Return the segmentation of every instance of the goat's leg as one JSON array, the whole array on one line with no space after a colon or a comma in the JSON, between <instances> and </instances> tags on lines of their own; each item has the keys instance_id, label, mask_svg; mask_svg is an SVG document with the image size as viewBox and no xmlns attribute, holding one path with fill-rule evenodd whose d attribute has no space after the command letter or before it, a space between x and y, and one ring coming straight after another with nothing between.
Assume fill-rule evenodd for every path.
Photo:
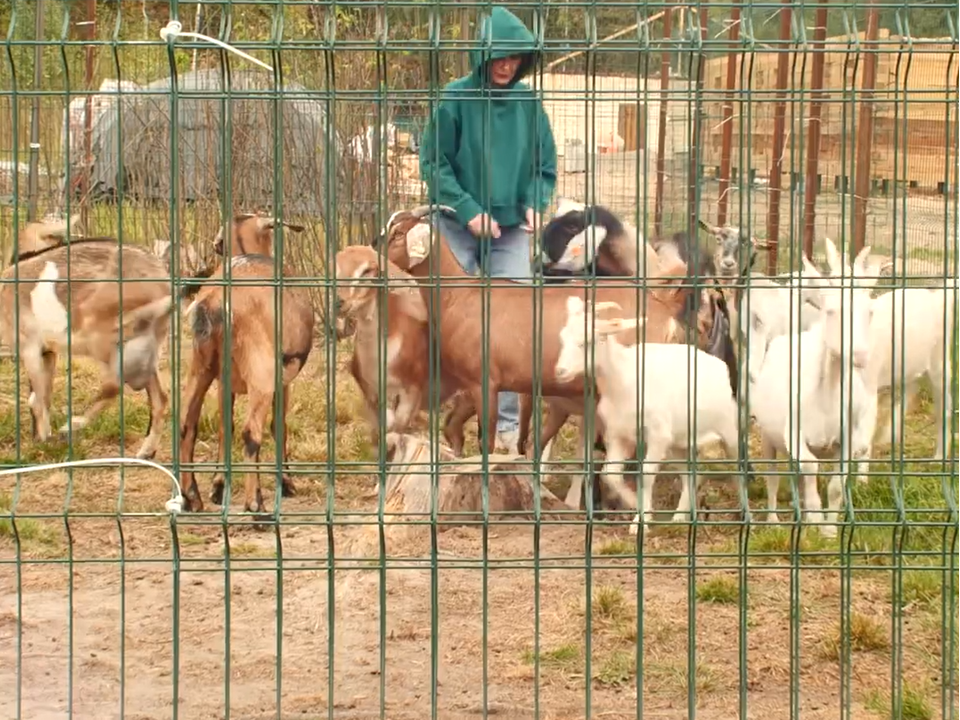
<instances>
[{"instance_id":1,"label":"goat's leg","mask_svg":"<svg viewBox=\"0 0 960 720\"><path fill-rule=\"evenodd\" d=\"M641 526L646 526L646 514L652 512L653 488L662 459L666 456L667 444L660 441L645 437L646 447L645 457L640 463L641 469L637 477L637 497L642 499L635 505L637 512L631 525L630 530L631 535L638 535ZM611 443L611 438L606 437L608 463L612 453L623 460L629 459L629 455L621 449L619 441Z\"/></svg>"},{"instance_id":2,"label":"goat's leg","mask_svg":"<svg viewBox=\"0 0 960 720\"><path fill-rule=\"evenodd\" d=\"M71 428L75 433L86 427L100 414L107 404L115 400L120 392L120 385L117 379L106 377L102 382L100 390L93 402L82 415L74 415L58 429L60 436L65 440L68 436L68 432Z\"/></svg>"},{"instance_id":3,"label":"goat's leg","mask_svg":"<svg viewBox=\"0 0 960 720\"><path fill-rule=\"evenodd\" d=\"M262 392L251 388L248 394L248 409L247 418L241 433L243 444L244 461L248 463L258 463L262 444L263 433L272 403L273 392ZM261 487L259 469L247 473L245 477L244 502L244 511L260 514L265 510Z\"/></svg>"},{"instance_id":4,"label":"goat's leg","mask_svg":"<svg viewBox=\"0 0 960 720\"><path fill-rule=\"evenodd\" d=\"M526 445L529 438L534 403L533 396L529 394L519 394L519 414L518 429L517 450L520 455L527 456Z\"/></svg>"},{"instance_id":5,"label":"goat's leg","mask_svg":"<svg viewBox=\"0 0 960 720\"><path fill-rule=\"evenodd\" d=\"M161 385L159 373L155 370L146 387L147 396L151 409L151 414L146 436L137 454L139 459L151 459L155 457L161 438L163 421L168 402L168 396Z\"/></svg>"},{"instance_id":6,"label":"goat's leg","mask_svg":"<svg viewBox=\"0 0 960 720\"><path fill-rule=\"evenodd\" d=\"M780 483L780 477L777 475L767 475L766 479L767 491L767 522L772 523L779 523L778 511L778 495ZM774 444L765 437L761 437L761 458L768 460L776 460L777 452Z\"/></svg>"},{"instance_id":7,"label":"goat's leg","mask_svg":"<svg viewBox=\"0 0 960 720\"><path fill-rule=\"evenodd\" d=\"M478 413L477 407L469 396L464 393L457 393L454 397L454 406L445 418L443 432L444 438L450 446L455 457L462 457L463 449L465 440L464 425L469 418Z\"/></svg>"},{"instance_id":8,"label":"goat's leg","mask_svg":"<svg viewBox=\"0 0 960 720\"><path fill-rule=\"evenodd\" d=\"M698 473L688 473L686 474L681 474L681 492L675 512L671 521L677 523L689 521L694 499L698 493L702 482L702 475ZM691 474L696 476L694 492L691 494L690 487L692 479Z\"/></svg>"},{"instance_id":9,"label":"goat's leg","mask_svg":"<svg viewBox=\"0 0 960 720\"><path fill-rule=\"evenodd\" d=\"M936 438L935 459L942 461L946 458L946 448L950 443L946 435L950 430L947 426L947 419L952 417L952 406L953 402L952 393L949 387L944 394L945 376L942 363L938 363L939 367L932 369L927 376L931 379Z\"/></svg>"},{"instance_id":10,"label":"goat's leg","mask_svg":"<svg viewBox=\"0 0 960 720\"><path fill-rule=\"evenodd\" d=\"M282 446L277 441L277 418L275 413L271 420L270 431L275 443L276 451L280 456L281 460L281 468L285 467L288 459L288 448L289 430L285 425L284 430L284 434ZM292 497L296 495L296 487L291 477L286 473L281 473L282 497ZM288 416L289 400L289 386L282 386L280 391L281 395L281 407L282 417L285 423Z\"/></svg>"},{"instance_id":11,"label":"goat's leg","mask_svg":"<svg viewBox=\"0 0 960 720\"><path fill-rule=\"evenodd\" d=\"M48 360L48 356L53 354L43 352L41 346L37 345L24 343L21 347L21 358L29 378L30 392L28 403L30 407L33 421L32 426L34 438L42 443L49 438L51 432L50 421L50 403L52 392L52 383L53 367L55 363L55 354L52 363Z\"/></svg>"},{"instance_id":12,"label":"goat's leg","mask_svg":"<svg viewBox=\"0 0 960 720\"><path fill-rule=\"evenodd\" d=\"M803 507L808 513L808 522L818 524L823 522L822 503L817 486L819 463L801 436L799 449L796 458L799 463L803 497ZM832 534L829 529L823 528L823 534L828 537Z\"/></svg>"},{"instance_id":13,"label":"goat's leg","mask_svg":"<svg viewBox=\"0 0 960 720\"><path fill-rule=\"evenodd\" d=\"M229 391L229 406L225 405L226 392L221 378L218 384L218 404L221 414L221 421L218 428L218 440L219 450L218 454L219 464L226 466L226 459L233 449L226 441L225 425L228 421L231 426L231 430L235 432L234 416L236 393ZM210 499L213 504L223 505L225 478L225 470L216 472L212 484ZM231 438L236 437L232 431Z\"/></svg>"},{"instance_id":14,"label":"goat's leg","mask_svg":"<svg viewBox=\"0 0 960 720\"><path fill-rule=\"evenodd\" d=\"M830 477L827 490L827 511L825 515L826 525L823 530L824 537L835 537L837 533L837 521L844 494L849 463L851 459L859 465L860 461L869 460L872 453L872 441L876 427L877 409L876 395L867 400L852 428L849 449L845 453L844 443L841 443L841 452L838 472ZM865 474L858 474L858 483L866 483L868 478Z\"/></svg>"},{"instance_id":15,"label":"goat's leg","mask_svg":"<svg viewBox=\"0 0 960 720\"><path fill-rule=\"evenodd\" d=\"M495 454L496 429L498 412L497 400L499 391L499 387L492 383L488 383L487 396L487 416L486 423L481 420L483 404L483 391L479 386L472 390L471 394L478 418L478 428L484 428L482 443L486 446L488 454Z\"/></svg>"},{"instance_id":16,"label":"goat's leg","mask_svg":"<svg viewBox=\"0 0 960 720\"><path fill-rule=\"evenodd\" d=\"M217 375L216 370L204 365L199 356L194 356L191 366L185 395L187 399L186 410L180 431L180 456L181 462L193 464L195 455L195 446L199 421L205 396ZM185 470L181 476L181 481L185 510L198 512L203 510L203 504L193 470ZM221 425L229 420L226 418L221 418Z\"/></svg>"}]
</instances>

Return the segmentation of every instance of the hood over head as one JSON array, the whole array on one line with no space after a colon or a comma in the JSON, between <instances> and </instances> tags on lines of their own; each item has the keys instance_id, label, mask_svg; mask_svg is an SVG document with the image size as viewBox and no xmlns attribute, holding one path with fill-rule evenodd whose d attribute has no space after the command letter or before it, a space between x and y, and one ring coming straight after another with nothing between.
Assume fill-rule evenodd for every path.
<instances>
[{"instance_id":1,"label":"hood over head","mask_svg":"<svg viewBox=\"0 0 960 720\"><path fill-rule=\"evenodd\" d=\"M514 78L504 89L510 88L533 71L541 57L534 36L521 20L506 8L495 6L488 16L482 16L476 46L469 54L472 70L483 86L488 84L487 61L520 55L522 59Z\"/></svg>"}]
</instances>

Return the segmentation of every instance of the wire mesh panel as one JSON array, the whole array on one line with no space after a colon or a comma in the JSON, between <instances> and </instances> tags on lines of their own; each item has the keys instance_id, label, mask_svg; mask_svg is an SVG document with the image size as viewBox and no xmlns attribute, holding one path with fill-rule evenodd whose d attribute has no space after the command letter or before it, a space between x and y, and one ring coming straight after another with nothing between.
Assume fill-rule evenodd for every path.
<instances>
[{"instance_id":1,"label":"wire mesh panel","mask_svg":"<svg viewBox=\"0 0 960 720\"><path fill-rule=\"evenodd\" d=\"M4 57L0 63L0 399L0 715L7 717L640 718L957 718L957 9L947 2L847 3L394 2L13 0L0 7Z\"/></svg>"}]
</instances>

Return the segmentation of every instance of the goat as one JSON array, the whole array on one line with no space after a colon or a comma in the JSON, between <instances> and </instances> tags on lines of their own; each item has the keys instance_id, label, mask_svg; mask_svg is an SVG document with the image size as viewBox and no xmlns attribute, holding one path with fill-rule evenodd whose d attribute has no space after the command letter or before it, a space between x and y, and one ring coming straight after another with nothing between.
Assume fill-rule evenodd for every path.
<instances>
[{"instance_id":1,"label":"goat","mask_svg":"<svg viewBox=\"0 0 960 720\"><path fill-rule=\"evenodd\" d=\"M8 266L44 251L60 245L64 242L68 231L72 233L76 232L74 227L80 219L80 215L73 215L67 220L49 220L30 222L25 225L19 234L16 250L12 248L7 260Z\"/></svg>"},{"instance_id":2,"label":"goat","mask_svg":"<svg viewBox=\"0 0 960 720\"><path fill-rule=\"evenodd\" d=\"M378 245L384 242L388 259L418 279L427 307L438 320L442 371L455 387L468 393L473 404L471 415L486 400L490 409L496 408L497 393L502 390L532 395L535 373L533 352L535 287L531 285L490 279L489 311L491 318L489 338L484 338L481 327L484 298L488 281L466 274L444 241L424 219L436 206L429 205L393 214L381 237L373 241ZM678 336L679 327L674 318L685 299L685 290L666 277L624 287L595 287L597 299L618 302L626 312L638 313L645 303L648 330L653 338L667 340ZM540 300L543 310L543 365L542 390L545 395L577 399L583 404L584 382L558 382L552 372L559 349L559 331L562 327L567 297L587 292L588 284L572 282L543 287ZM431 272L429 258L435 258L440 275L457 277L457 286L439 288L439 307L433 308ZM484 441L490 452L494 452L496 414L491 411L484 426ZM481 349L484 342L489 342L489 367L483 367ZM468 415L461 415L459 429ZM483 391L484 378L487 382L486 396Z\"/></svg>"},{"instance_id":3,"label":"goat","mask_svg":"<svg viewBox=\"0 0 960 720\"><path fill-rule=\"evenodd\" d=\"M898 443L900 438L899 407L907 406L917 391L919 379L926 375L932 384L933 408L937 439L935 457L940 460L945 459L944 430L946 419L952 415L952 395L945 370L950 364L946 358L945 329L951 340L950 346L956 347L955 324L957 289L915 287L894 289L873 299L873 316L870 327L870 348L869 371L875 387L879 392L890 388L894 396L892 413L879 437L889 436L891 421L894 429L893 442Z\"/></svg>"},{"instance_id":4,"label":"goat","mask_svg":"<svg viewBox=\"0 0 960 720\"><path fill-rule=\"evenodd\" d=\"M274 218L242 214L230 222L232 255L219 264L211 276L214 281L223 278L225 262L230 262L232 278L244 280L259 279L263 284L244 284L230 288L229 315L222 285L204 285L185 313L191 322L194 340L186 393L186 411L181 428L181 457L186 464L193 462L198 423L205 395L214 380L219 380L219 406L224 409L219 426L220 454L222 461L229 450L224 443L224 423L231 422L235 395L248 395L248 410L242 433L245 462L258 462L266 419L273 406L278 355L282 366L281 406L283 418L287 417L290 395L289 385L303 369L312 349L315 318L308 294L301 287L284 287L282 291L283 316L280 323L280 349L276 347L275 288L271 286L274 273L272 253L273 229L281 222ZM248 472L245 480L244 511L263 513L264 507L258 473ZM203 506L193 470L184 471L182 482L186 511L201 511ZM222 505L224 480L219 474L214 480L211 502ZM296 493L292 480L284 473L282 477L282 494L287 497ZM276 445L282 463L286 463L289 432L285 432L283 442ZM214 252L225 254L222 229L214 239ZM225 364L231 367L231 385L226 389L220 375ZM232 347L224 347L224 329L227 322L231 323ZM277 419L274 415L270 430L276 440ZM295 232L303 231L302 226L281 223ZM224 403L228 391L230 395L229 407Z\"/></svg>"},{"instance_id":5,"label":"goat","mask_svg":"<svg viewBox=\"0 0 960 720\"><path fill-rule=\"evenodd\" d=\"M588 238L599 238L587 254L596 257L596 274L609 277L629 276L632 268L623 264L619 258L631 255L622 249L618 252L608 248L609 237L614 243L622 242L623 232L616 217L604 208L596 207L586 214L569 211L560 218L565 220L544 233L544 242L549 246L548 257L573 258L576 262L560 266L567 279L578 276L583 277L592 265L583 261L584 251L571 252L570 248ZM718 286L703 288L700 293L687 293L685 305L675 319L696 330L697 344L703 349L720 358L727 364L735 395L738 381L737 363L730 331L731 323L723 290ZM704 255L697 244L690 244L685 234L678 233L670 240L655 243L656 252L647 264L655 263L657 267L686 266L688 278L717 275L711 256ZM546 427L542 434L544 459L549 457L554 436L571 415L581 415L590 409L561 398L548 398ZM525 452L533 406L533 397L522 395L518 449ZM567 497L568 504L579 506L583 480L577 476L571 483ZM581 427L580 447L584 446ZM560 277L552 277L550 281L561 281ZM595 222L590 231L589 222Z\"/></svg>"},{"instance_id":6,"label":"goat","mask_svg":"<svg viewBox=\"0 0 960 720\"><path fill-rule=\"evenodd\" d=\"M621 309L617 303L599 302L589 308L579 296L567 297L567 320L560 332L561 347L555 367L556 378L573 380L583 374L594 378L603 390L595 412L603 423L606 452L604 476L621 497L627 497L638 510L630 531L636 535L652 505L653 483L642 479L648 473L655 478L660 465L671 451L685 450L692 440L700 447L719 438L728 454L738 447L738 410L727 365L720 359L690 345L649 342L628 346L618 341L630 329L643 327L643 318L594 319L593 310ZM642 432L646 450L644 465L652 465L638 479L638 492L643 498L639 505L624 492L623 465L634 453L639 441L638 431ZM681 521L689 515L692 505L688 484L684 482L674 521ZM690 435L690 419L695 416L696 437Z\"/></svg>"},{"instance_id":7,"label":"goat","mask_svg":"<svg viewBox=\"0 0 960 720\"><path fill-rule=\"evenodd\" d=\"M386 432L405 432L421 407L429 373L428 330L427 309L418 289L375 286L369 282L385 276L388 280L409 276L368 246L351 246L340 251L336 257L337 276L343 280L338 289L339 314L353 322L355 329L355 341L350 370L365 400L366 413L376 441L378 437L379 407L386 405ZM379 367L381 363L385 368L385 398L379 398ZM381 291L386 293L386 316L380 314Z\"/></svg>"},{"instance_id":8,"label":"goat","mask_svg":"<svg viewBox=\"0 0 960 720\"><path fill-rule=\"evenodd\" d=\"M830 273L822 276L810 260L802 256L805 273L821 280L819 317L808 330L779 336L771 341L751 390L756 402L752 408L760 430L763 458L775 459L777 452L786 453L799 462L803 479L804 505L814 523L823 521L822 506L817 487L818 458L831 454L840 443L840 475L833 475L829 481L827 523L834 523L841 499L844 472L849 459L869 458L877 414L877 395L867 368L870 355L870 325L874 305L869 291L878 278L866 276L865 263L871 247L865 247L855 258L852 269L844 262L831 240L825 239ZM776 522L778 476L769 476L767 480L769 520ZM829 524L821 529L825 536L836 536L836 527ZM841 430L851 429L850 448L841 437ZM848 389L852 397L841 397L841 389ZM847 369L852 355L853 372Z\"/></svg>"},{"instance_id":9,"label":"goat","mask_svg":"<svg viewBox=\"0 0 960 720\"><path fill-rule=\"evenodd\" d=\"M575 277L584 275L589 269L599 276L647 277L656 274L659 264L657 253L644 239L636 228L623 222L605 207L598 205L589 206L569 199L560 199L556 216L544 226L542 233L543 252L540 263L545 275ZM642 244L644 252L638 268L638 248Z\"/></svg>"},{"instance_id":10,"label":"goat","mask_svg":"<svg viewBox=\"0 0 960 720\"><path fill-rule=\"evenodd\" d=\"M119 244L111 238L83 238L69 244L43 247L34 243L29 251L18 253L17 262L2 273L5 282L0 290L0 335L8 347L14 344L14 325L18 321L19 355L29 378L33 437L45 442L51 434L50 411L53 377L58 353L70 348L74 357L87 357L101 364L101 390L85 414L71 417L60 429L61 436L87 426L120 391L122 382L137 391L146 390L152 412L146 436L137 453L138 458L153 458L158 448L168 397L162 387L157 366L159 349L167 332L173 301L168 277L160 260L143 248ZM29 239L53 238L66 229L62 222L30 227ZM119 347L123 343L122 361Z\"/></svg>"}]
</instances>

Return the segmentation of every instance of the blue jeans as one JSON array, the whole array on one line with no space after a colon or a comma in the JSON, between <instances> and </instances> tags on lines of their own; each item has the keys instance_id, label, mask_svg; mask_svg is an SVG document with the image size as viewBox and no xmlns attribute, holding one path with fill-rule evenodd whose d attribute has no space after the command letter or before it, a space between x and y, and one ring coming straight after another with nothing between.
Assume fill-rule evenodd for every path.
<instances>
[{"instance_id":1,"label":"blue jeans","mask_svg":"<svg viewBox=\"0 0 960 720\"><path fill-rule=\"evenodd\" d=\"M490 277L504 277L519 282L529 282L532 275L530 256L531 235L517 226L506 228L501 225L501 237L485 241L490 243L488 257L482 257L483 245L471 232L454 218L446 215L437 215L436 222L451 251L465 271L471 275L478 275L482 263L487 263L484 269ZM498 415L497 432L512 432L519 428L519 395L514 392L499 392L498 397ZM477 408L478 415L482 408Z\"/></svg>"}]
</instances>

